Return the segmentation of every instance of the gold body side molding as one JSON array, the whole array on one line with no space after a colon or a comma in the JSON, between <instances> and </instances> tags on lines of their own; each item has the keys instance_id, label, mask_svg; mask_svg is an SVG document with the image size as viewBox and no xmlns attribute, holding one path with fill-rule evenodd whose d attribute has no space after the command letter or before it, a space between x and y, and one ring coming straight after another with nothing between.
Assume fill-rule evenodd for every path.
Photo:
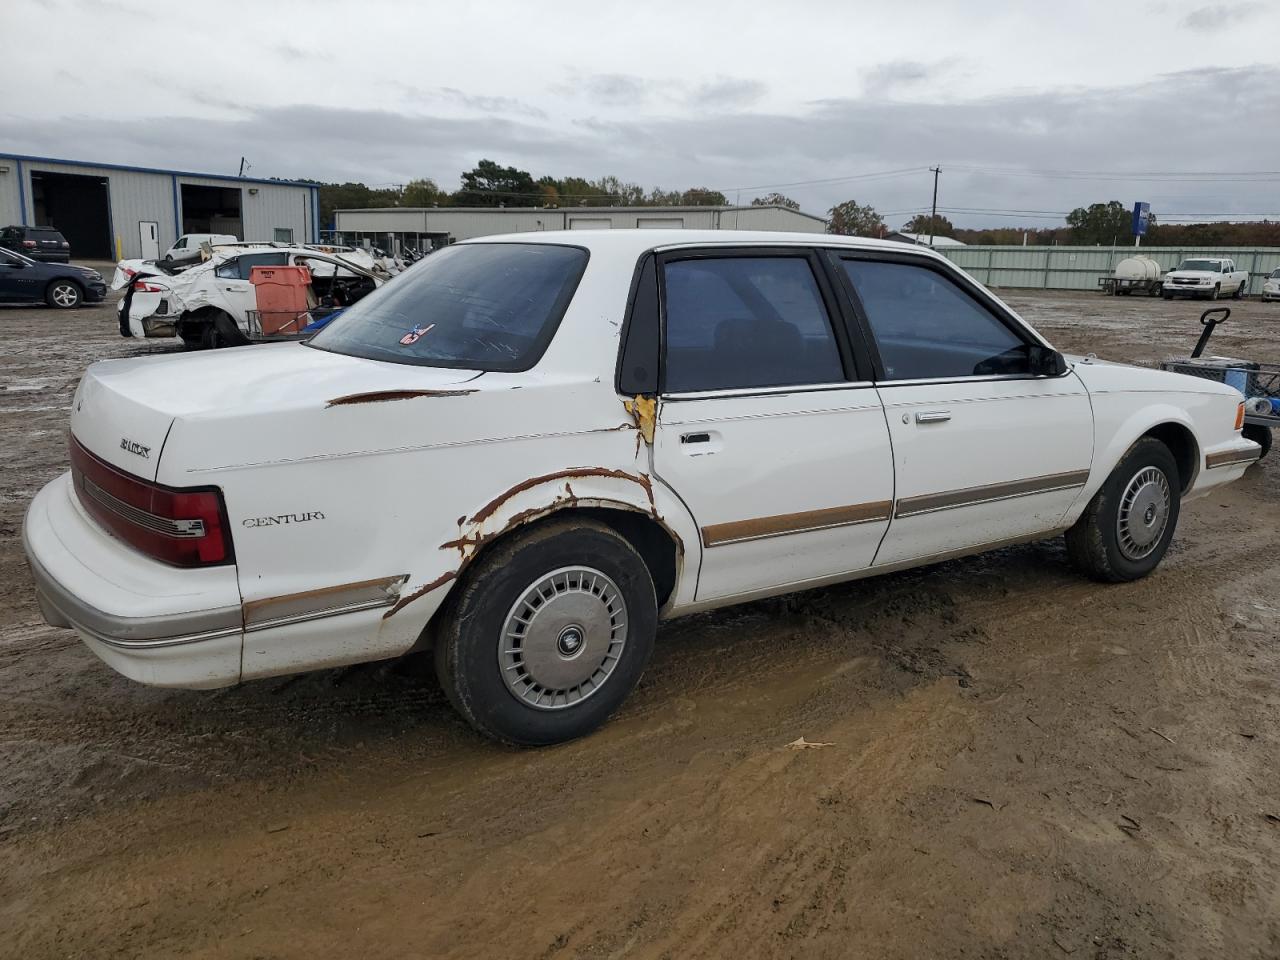
<instances>
[{"instance_id":1,"label":"gold body side molding","mask_svg":"<svg viewBox=\"0 0 1280 960\"><path fill-rule=\"evenodd\" d=\"M891 515L891 500L850 505L715 524L701 528L703 543L707 548L761 539L878 521L887 521Z\"/></svg>"},{"instance_id":2,"label":"gold body side molding","mask_svg":"<svg viewBox=\"0 0 1280 960\"><path fill-rule=\"evenodd\" d=\"M1089 477L1089 470L1082 470L966 488L940 493L898 499L894 514L895 518L902 518L962 507L1084 486Z\"/></svg>"}]
</instances>

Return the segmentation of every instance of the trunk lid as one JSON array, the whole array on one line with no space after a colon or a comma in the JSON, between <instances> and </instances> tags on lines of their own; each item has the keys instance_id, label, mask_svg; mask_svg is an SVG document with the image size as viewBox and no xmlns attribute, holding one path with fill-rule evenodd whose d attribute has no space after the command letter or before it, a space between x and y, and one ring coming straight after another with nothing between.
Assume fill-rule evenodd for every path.
<instances>
[{"instance_id":1,"label":"trunk lid","mask_svg":"<svg viewBox=\"0 0 1280 960\"><path fill-rule=\"evenodd\" d=\"M157 480L160 456L173 421L210 419L304 408L323 408L334 399L389 390L438 390L476 378L478 371L392 364L326 352L293 342L150 357L100 361L86 370L72 403L71 432L86 449L116 467L151 481Z\"/></svg>"}]
</instances>

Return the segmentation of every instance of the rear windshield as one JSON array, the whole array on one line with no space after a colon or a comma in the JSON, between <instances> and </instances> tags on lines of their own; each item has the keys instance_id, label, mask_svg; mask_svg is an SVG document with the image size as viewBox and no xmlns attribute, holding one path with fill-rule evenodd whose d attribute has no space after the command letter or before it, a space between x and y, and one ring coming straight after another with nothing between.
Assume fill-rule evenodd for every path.
<instances>
[{"instance_id":1,"label":"rear windshield","mask_svg":"<svg viewBox=\"0 0 1280 960\"><path fill-rule=\"evenodd\" d=\"M60 232L53 228L43 227L31 227L28 232L32 235L43 236L53 238L61 238Z\"/></svg>"},{"instance_id":2,"label":"rear windshield","mask_svg":"<svg viewBox=\"0 0 1280 960\"><path fill-rule=\"evenodd\" d=\"M588 261L586 250L553 244L488 243L451 246L430 256L350 308L309 342L311 346L343 354L400 363L497 371L528 370L541 357L569 303Z\"/></svg>"}]
</instances>

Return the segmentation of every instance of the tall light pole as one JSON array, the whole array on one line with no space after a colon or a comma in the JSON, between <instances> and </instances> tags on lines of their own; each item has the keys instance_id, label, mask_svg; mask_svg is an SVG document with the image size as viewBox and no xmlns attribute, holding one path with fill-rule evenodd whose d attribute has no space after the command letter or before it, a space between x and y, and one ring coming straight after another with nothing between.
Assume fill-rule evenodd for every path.
<instances>
[{"instance_id":1,"label":"tall light pole","mask_svg":"<svg viewBox=\"0 0 1280 960\"><path fill-rule=\"evenodd\" d=\"M934 245L934 239L936 219L937 203L938 181L941 166L929 168L934 174L934 181L932 207L930 222L930 232L929 245L931 249Z\"/></svg>"}]
</instances>

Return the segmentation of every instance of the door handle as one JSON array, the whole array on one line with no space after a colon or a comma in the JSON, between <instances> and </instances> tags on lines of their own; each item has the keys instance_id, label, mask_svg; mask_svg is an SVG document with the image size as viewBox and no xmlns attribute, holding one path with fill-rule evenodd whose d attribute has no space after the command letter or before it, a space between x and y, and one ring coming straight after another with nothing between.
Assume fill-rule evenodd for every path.
<instances>
[{"instance_id":1,"label":"door handle","mask_svg":"<svg viewBox=\"0 0 1280 960\"><path fill-rule=\"evenodd\" d=\"M681 444L694 444L709 443L711 439L710 433L705 432L681 434L680 439Z\"/></svg>"},{"instance_id":2,"label":"door handle","mask_svg":"<svg viewBox=\"0 0 1280 960\"><path fill-rule=\"evenodd\" d=\"M940 411L924 411L915 413L915 419L917 423L926 423L945 422L951 419L950 411L942 410Z\"/></svg>"}]
</instances>

